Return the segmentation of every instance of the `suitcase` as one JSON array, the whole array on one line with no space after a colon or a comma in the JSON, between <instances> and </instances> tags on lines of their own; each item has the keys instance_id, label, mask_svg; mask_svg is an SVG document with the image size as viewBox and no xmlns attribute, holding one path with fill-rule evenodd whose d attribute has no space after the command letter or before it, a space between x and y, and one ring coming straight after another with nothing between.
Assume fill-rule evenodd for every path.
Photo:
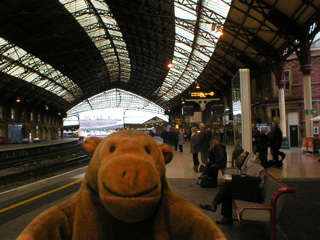
<instances>
[{"instance_id":1,"label":"suitcase","mask_svg":"<svg viewBox=\"0 0 320 240\"><path fill-rule=\"evenodd\" d=\"M235 199L253 202L260 202L261 200L261 193L260 186L261 178L259 177L254 177L246 175L247 176L239 175L232 175L232 195L233 199Z\"/></svg>"}]
</instances>

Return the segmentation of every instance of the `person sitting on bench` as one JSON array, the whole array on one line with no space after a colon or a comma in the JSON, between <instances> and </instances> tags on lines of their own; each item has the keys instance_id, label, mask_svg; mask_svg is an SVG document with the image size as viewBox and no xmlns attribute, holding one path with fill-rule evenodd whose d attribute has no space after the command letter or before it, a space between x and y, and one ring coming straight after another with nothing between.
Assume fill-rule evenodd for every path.
<instances>
[{"instance_id":1,"label":"person sitting on bench","mask_svg":"<svg viewBox=\"0 0 320 240\"><path fill-rule=\"evenodd\" d=\"M209 210L214 212L217 210L217 206L222 203L221 216L222 214L223 218L215 222L218 224L233 225L232 208L232 198L233 200L232 191L232 181L225 181L219 189L213 201L199 205L202 209ZM241 174L243 174L255 177L260 177L261 181L260 188L262 188L264 183L265 177L264 167L260 163L259 158L255 155L251 153L246 152L241 148L236 148L232 155L235 161L237 167L241 170Z\"/></svg>"},{"instance_id":2,"label":"person sitting on bench","mask_svg":"<svg viewBox=\"0 0 320 240\"><path fill-rule=\"evenodd\" d=\"M210 147L208 155L209 159L208 163L205 166L204 170L203 175L199 177L203 181L204 181L208 178L215 183L211 186L216 188L218 181L218 171L225 168L227 164L227 157L226 146L222 144L221 145L217 139L212 139L210 142Z\"/></svg>"}]
</instances>

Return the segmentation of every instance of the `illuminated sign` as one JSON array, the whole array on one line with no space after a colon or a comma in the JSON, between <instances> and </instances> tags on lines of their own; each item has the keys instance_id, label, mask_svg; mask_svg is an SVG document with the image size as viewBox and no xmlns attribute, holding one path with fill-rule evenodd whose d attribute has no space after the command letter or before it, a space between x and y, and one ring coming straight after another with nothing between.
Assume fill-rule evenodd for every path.
<instances>
[{"instance_id":1,"label":"illuminated sign","mask_svg":"<svg viewBox=\"0 0 320 240\"><path fill-rule=\"evenodd\" d=\"M197 97L204 98L208 96L212 96L210 97L214 96L214 92L205 93L203 92L191 92L191 97Z\"/></svg>"}]
</instances>

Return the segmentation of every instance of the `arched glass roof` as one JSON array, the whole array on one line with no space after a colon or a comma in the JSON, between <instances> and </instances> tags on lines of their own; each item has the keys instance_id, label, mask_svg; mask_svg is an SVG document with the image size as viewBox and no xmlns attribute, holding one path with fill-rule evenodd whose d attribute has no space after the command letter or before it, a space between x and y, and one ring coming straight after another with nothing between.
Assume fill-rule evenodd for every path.
<instances>
[{"instance_id":1,"label":"arched glass roof","mask_svg":"<svg viewBox=\"0 0 320 240\"><path fill-rule=\"evenodd\" d=\"M97 0L59 0L64 6L74 17L87 33L99 51L105 63L110 75L110 82L120 81L124 82L128 82L130 77L130 60L126 45L119 27L108 6L105 1Z\"/></svg>"},{"instance_id":2,"label":"arched glass roof","mask_svg":"<svg viewBox=\"0 0 320 240\"><path fill-rule=\"evenodd\" d=\"M200 1L196 0L175 0L175 14L176 18L175 23L176 34L175 39L175 48L172 62L174 66L170 70L163 84L158 91L158 95L167 101L173 98L184 91L187 88L196 80L209 61L217 43L222 30L222 27L228 14L232 0L202 0L202 7L198 6Z\"/></svg>"},{"instance_id":3,"label":"arched glass roof","mask_svg":"<svg viewBox=\"0 0 320 240\"><path fill-rule=\"evenodd\" d=\"M78 98L83 95L81 89L71 80L60 72L38 58L15 45L0 37L0 71L7 74L23 80L49 91L70 102Z\"/></svg>"},{"instance_id":4,"label":"arched glass roof","mask_svg":"<svg viewBox=\"0 0 320 240\"><path fill-rule=\"evenodd\" d=\"M132 93L123 90L117 89L114 89L107 91L92 97L85 101L79 104L67 112L69 118L71 116L77 115L82 112L100 109L111 108L121 108L130 110L141 110L155 113L160 114L164 114L164 109L148 100L142 97Z\"/></svg>"}]
</instances>

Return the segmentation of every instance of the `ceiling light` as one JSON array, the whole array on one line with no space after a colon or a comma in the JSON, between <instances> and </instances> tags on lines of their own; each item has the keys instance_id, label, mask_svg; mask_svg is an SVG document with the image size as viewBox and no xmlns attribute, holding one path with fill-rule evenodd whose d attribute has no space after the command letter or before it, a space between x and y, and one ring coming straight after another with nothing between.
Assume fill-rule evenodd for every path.
<instances>
[{"instance_id":1,"label":"ceiling light","mask_svg":"<svg viewBox=\"0 0 320 240\"><path fill-rule=\"evenodd\" d=\"M221 28L218 28L216 32L216 35L218 39L222 34L223 36L223 32Z\"/></svg>"},{"instance_id":2,"label":"ceiling light","mask_svg":"<svg viewBox=\"0 0 320 240\"><path fill-rule=\"evenodd\" d=\"M200 89L200 86L198 82L196 85L196 89Z\"/></svg>"},{"instance_id":3,"label":"ceiling light","mask_svg":"<svg viewBox=\"0 0 320 240\"><path fill-rule=\"evenodd\" d=\"M16 102L19 103L21 102L20 98L18 97L17 96Z\"/></svg>"}]
</instances>

